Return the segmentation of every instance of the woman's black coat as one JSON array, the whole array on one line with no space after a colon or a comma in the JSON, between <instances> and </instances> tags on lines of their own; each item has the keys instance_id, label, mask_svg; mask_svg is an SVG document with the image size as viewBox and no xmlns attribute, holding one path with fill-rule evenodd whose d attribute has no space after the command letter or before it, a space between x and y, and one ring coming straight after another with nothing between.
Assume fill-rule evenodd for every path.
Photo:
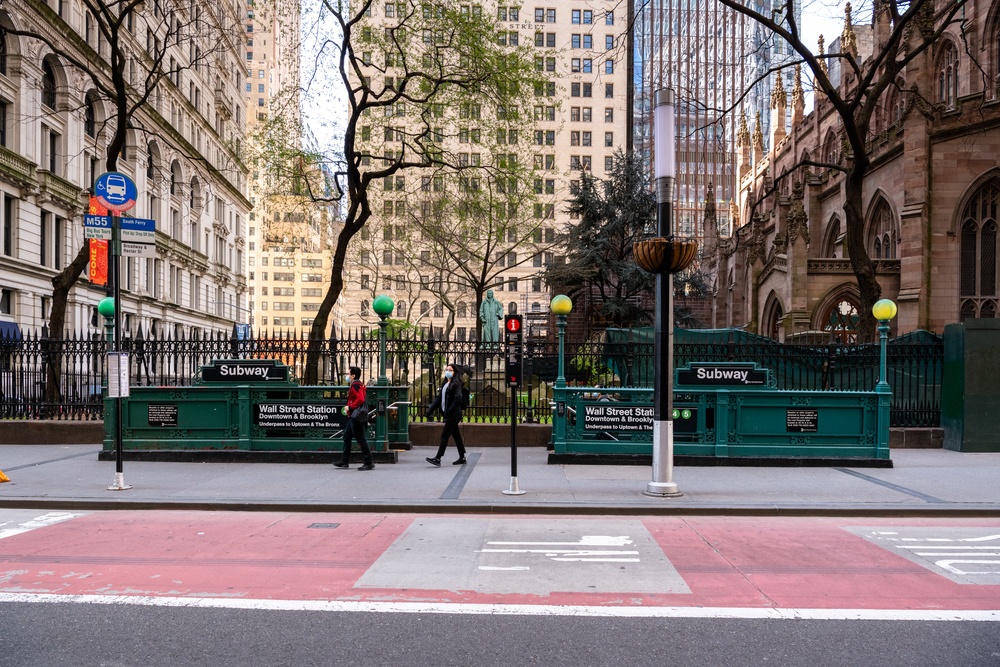
<instances>
[{"instance_id":1,"label":"woman's black coat","mask_svg":"<svg viewBox=\"0 0 1000 667\"><path fill-rule=\"evenodd\" d=\"M443 415L445 421L457 421L462 419L462 402L463 398L462 383L456 376L442 385L447 384L446 397L446 410ZM439 390L435 399L428 408L427 415L429 417L436 411L441 411L441 394Z\"/></svg>"}]
</instances>

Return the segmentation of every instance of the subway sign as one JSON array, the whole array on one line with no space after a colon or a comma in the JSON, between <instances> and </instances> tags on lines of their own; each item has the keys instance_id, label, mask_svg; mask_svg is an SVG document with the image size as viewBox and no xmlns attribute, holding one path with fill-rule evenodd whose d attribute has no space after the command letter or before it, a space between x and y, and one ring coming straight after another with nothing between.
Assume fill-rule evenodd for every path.
<instances>
[{"instance_id":1,"label":"subway sign","mask_svg":"<svg viewBox=\"0 0 1000 667\"><path fill-rule=\"evenodd\" d=\"M752 363L692 363L689 367L678 369L676 383L680 385L695 386L766 386L768 382L768 369L761 369Z\"/></svg>"},{"instance_id":2,"label":"subway sign","mask_svg":"<svg viewBox=\"0 0 1000 667\"><path fill-rule=\"evenodd\" d=\"M220 383L243 384L251 382L287 382L289 378L287 367L273 360L214 360L212 364L201 368L201 381L208 383Z\"/></svg>"}]
</instances>

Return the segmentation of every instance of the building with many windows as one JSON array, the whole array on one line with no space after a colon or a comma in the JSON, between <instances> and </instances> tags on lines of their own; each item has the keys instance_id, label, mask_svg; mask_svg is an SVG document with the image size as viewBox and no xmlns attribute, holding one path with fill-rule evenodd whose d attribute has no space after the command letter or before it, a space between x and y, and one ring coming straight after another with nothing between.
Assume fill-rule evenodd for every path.
<instances>
[{"instance_id":1,"label":"building with many windows","mask_svg":"<svg viewBox=\"0 0 1000 667\"><path fill-rule=\"evenodd\" d=\"M127 215L156 220L155 246L144 255L121 259L123 324L131 332L186 334L230 329L245 304L246 171L240 158L245 127L244 111L237 103L245 74L239 20L244 10L240 2L150 2L125 15L115 32L108 33L106 18L92 15L81 3L52 0L45 2L8 1L0 11L0 123L0 321L35 331L47 323L51 307L52 279L86 249L82 223L93 181L106 170L108 143L118 122L109 77L112 49L121 48L126 96L130 109L126 142L117 155L117 169L137 183L137 204ZM78 331L94 330L97 304L106 294L104 287L89 283L86 270L69 293L65 328ZM86 71L74 63L94 63Z\"/></svg>"},{"instance_id":2,"label":"building with many windows","mask_svg":"<svg viewBox=\"0 0 1000 667\"><path fill-rule=\"evenodd\" d=\"M601 178L609 171L615 150L628 150L631 140L628 118L629 64L627 5L609 0L583 4L566 0L551 0L530 6L507 3L459 4L457 10L496 19L496 41L498 46L527 53L543 80L535 86L529 116L515 129L497 117L505 110L474 101L429 110L435 116L429 137L453 154L459 168L480 166L504 168L517 164L521 181L490 192L485 177L453 180L433 170L410 169L381 183L370 192L375 215L355 238L349 255L358 261L347 270L338 327L373 326L378 319L369 307L376 295L386 293L398 303L394 315L438 336L448 333L459 340L473 340L478 334L478 304L480 298L467 276L456 278L459 266L479 262L488 278L484 284L504 306L505 313L545 313L551 296L541 276L546 266L563 259L565 231L570 220L566 202L585 171ZM402 64L382 51L380 35L400 22L406 3L374 2L364 27L356 32L354 48L365 64L362 75L374 89L393 85ZM401 106L365 118L359 131L371 160L389 159L403 149L408 115L423 110ZM463 201L481 198L485 193L505 201L504 222L493 227L490 214L477 225L456 222L454 234L438 234L435 226L423 224ZM483 239L489 226L494 237L491 244ZM526 196L514 202L510 195L515 191ZM447 253L456 246L467 251Z\"/></svg>"}]
</instances>

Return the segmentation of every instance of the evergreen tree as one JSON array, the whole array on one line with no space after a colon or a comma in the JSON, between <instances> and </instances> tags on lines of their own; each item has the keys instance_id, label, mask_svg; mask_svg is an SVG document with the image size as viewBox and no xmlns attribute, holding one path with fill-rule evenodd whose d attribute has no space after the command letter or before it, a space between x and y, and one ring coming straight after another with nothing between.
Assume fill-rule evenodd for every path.
<instances>
[{"instance_id":1,"label":"evergreen tree","mask_svg":"<svg viewBox=\"0 0 1000 667\"><path fill-rule=\"evenodd\" d=\"M593 325L623 327L650 323L652 314L648 307L653 298L654 276L646 272L635 263L632 253L632 244L652 232L655 213L655 198L649 187L648 177L639 154L617 151L613 159L613 167L607 180L598 179L584 171L579 189L569 201L569 213L579 222L568 230L566 244L568 251L566 262L547 267L545 279L555 292L566 294L580 303L589 294L595 303L587 315Z\"/></svg>"}]
</instances>

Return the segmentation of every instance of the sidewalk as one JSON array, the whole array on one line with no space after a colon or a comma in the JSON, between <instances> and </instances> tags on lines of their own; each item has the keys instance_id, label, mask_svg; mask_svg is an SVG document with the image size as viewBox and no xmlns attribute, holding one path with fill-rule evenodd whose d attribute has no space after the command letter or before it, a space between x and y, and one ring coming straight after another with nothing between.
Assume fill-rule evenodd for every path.
<instances>
[{"instance_id":1,"label":"sidewalk","mask_svg":"<svg viewBox=\"0 0 1000 667\"><path fill-rule=\"evenodd\" d=\"M642 495L652 475L649 467L613 465L548 465L544 448L518 449L518 484L524 495L504 495L511 486L511 450L503 448L469 448L469 465L452 466L456 453L450 448L440 469L423 460L435 450L423 446L399 453L399 464L379 464L374 471L340 470L326 464L124 462L124 479L133 489L109 492L106 487L114 482L115 463L97 461L99 445L0 445L0 468L12 481L0 484L0 507L20 507L101 510L160 508L164 509L539 514L658 514L896 516L1000 516L1000 453L962 453L939 449L891 450L894 468L674 467L674 480L684 495L678 498L656 498Z\"/></svg>"}]
</instances>

